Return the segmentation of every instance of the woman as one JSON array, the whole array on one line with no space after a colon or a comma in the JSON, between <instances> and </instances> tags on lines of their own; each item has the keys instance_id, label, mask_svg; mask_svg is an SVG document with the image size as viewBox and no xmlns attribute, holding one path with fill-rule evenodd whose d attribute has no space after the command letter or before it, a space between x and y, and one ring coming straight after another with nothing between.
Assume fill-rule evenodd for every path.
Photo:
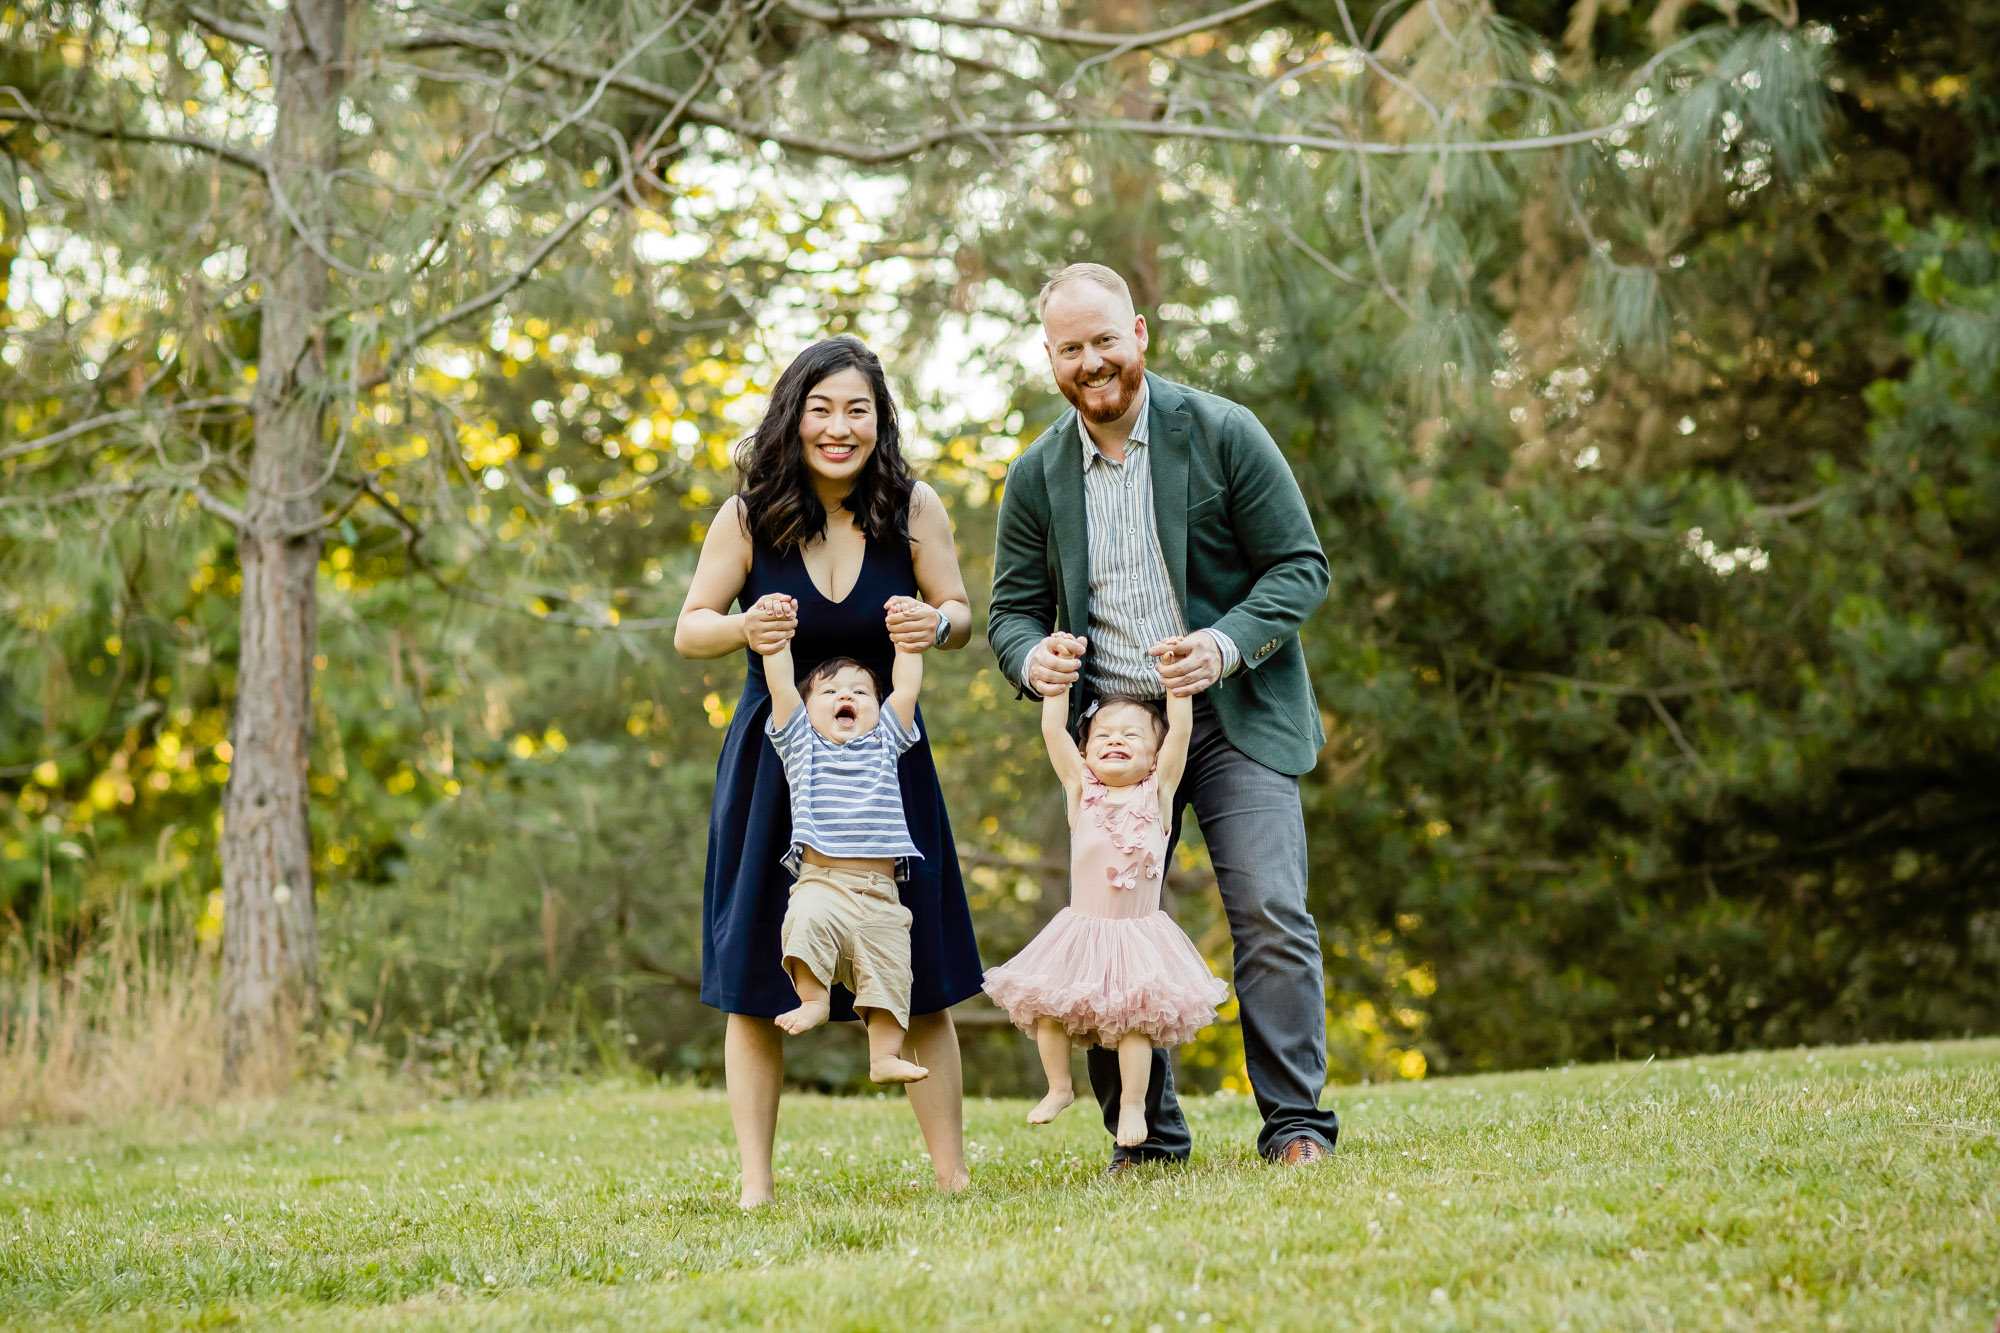
<instances>
[{"instance_id":1,"label":"woman","mask_svg":"<svg viewBox=\"0 0 2000 1333\"><path fill-rule=\"evenodd\" d=\"M755 1208L773 1199L772 1152L783 1071L782 1033L770 1020L800 1003L781 965L780 931L791 880L782 865L790 834L789 797L778 756L764 734L771 698L755 652L796 629L791 648L798 673L834 656L851 656L887 675L895 649L961 648L969 639L970 611L944 506L932 488L912 479L901 451L896 413L880 363L858 338L839 336L808 347L779 378L764 420L738 453L739 491L723 505L705 540L674 639L681 655L705 660L748 648L745 686L723 744L712 811L704 899L703 1002L726 1012L725 1075L742 1165L742 1207ZM961 1061L948 1006L979 992L982 974L950 830L926 733L901 759L899 772L909 833L922 855L899 890L913 917L909 1055L930 1077L907 1088L942 1190L964 1189ZM796 615L775 616L754 608L759 598L774 591L795 598ZM835 990L833 1019L852 1019L851 995ZM921 602L887 614L885 604L897 596Z\"/></svg>"}]
</instances>

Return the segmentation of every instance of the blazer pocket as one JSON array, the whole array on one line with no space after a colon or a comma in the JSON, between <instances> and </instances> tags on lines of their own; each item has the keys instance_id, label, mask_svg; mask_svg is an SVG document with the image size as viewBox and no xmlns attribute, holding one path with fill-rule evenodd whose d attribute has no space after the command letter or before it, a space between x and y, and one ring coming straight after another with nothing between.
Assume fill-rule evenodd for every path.
<instances>
[{"instance_id":1,"label":"blazer pocket","mask_svg":"<svg viewBox=\"0 0 2000 1333\"><path fill-rule=\"evenodd\" d=\"M1191 519L1198 514L1202 514L1219 504L1225 497L1225 492L1218 490L1206 495L1192 498L1188 508L1188 513Z\"/></svg>"}]
</instances>

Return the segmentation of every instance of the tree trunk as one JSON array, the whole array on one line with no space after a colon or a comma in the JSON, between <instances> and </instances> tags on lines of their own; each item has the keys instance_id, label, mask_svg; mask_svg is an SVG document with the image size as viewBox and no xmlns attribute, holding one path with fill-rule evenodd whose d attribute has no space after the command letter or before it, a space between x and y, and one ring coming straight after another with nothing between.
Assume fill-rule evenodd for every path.
<instances>
[{"instance_id":1,"label":"tree trunk","mask_svg":"<svg viewBox=\"0 0 2000 1333\"><path fill-rule=\"evenodd\" d=\"M250 476L238 546L242 578L239 662L221 851L225 911L222 950L225 1059L232 1078L282 1055L283 1039L317 1008L317 951L307 787L316 635L316 577L321 541L317 532L325 418L325 314L330 271L301 233L326 234L323 192L337 155L336 120L348 0L294 0L275 20L272 60L278 115L269 148L275 194L267 205L261 260L263 297Z\"/></svg>"},{"instance_id":2,"label":"tree trunk","mask_svg":"<svg viewBox=\"0 0 2000 1333\"><path fill-rule=\"evenodd\" d=\"M1125 220L1114 243L1120 256L1112 262L1125 269L1138 310L1151 313L1158 324L1157 306L1165 298L1159 264L1158 171L1153 165L1151 141L1144 141L1119 158L1111 171L1111 197L1123 208ZM1147 75L1153 58L1148 51L1135 51L1119 57L1111 66L1122 86L1118 99L1118 114L1132 120L1152 120L1160 113ZM1096 10L1096 27L1117 32L1148 32L1156 28L1153 0L1107 0Z\"/></svg>"}]
</instances>

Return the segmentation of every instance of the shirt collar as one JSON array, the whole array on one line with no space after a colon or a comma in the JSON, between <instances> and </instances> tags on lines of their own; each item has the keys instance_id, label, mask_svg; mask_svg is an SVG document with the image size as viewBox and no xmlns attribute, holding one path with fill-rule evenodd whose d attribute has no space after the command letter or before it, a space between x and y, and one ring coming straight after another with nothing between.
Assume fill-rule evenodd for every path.
<instances>
[{"instance_id":1,"label":"shirt collar","mask_svg":"<svg viewBox=\"0 0 2000 1333\"><path fill-rule=\"evenodd\" d=\"M1150 384L1142 379L1138 413L1126 442L1127 448L1148 446L1150 442ZM1105 459L1079 414L1079 432L1082 442L1084 467L1087 471L1093 462L1111 460Z\"/></svg>"}]
</instances>

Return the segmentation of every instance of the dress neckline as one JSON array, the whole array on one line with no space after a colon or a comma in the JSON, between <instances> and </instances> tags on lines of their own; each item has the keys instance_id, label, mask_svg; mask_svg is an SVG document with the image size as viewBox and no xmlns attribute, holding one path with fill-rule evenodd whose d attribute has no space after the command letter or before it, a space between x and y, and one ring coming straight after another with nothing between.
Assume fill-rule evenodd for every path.
<instances>
[{"instance_id":1,"label":"dress neckline","mask_svg":"<svg viewBox=\"0 0 2000 1333\"><path fill-rule=\"evenodd\" d=\"M864 543L862 560L857 568L853 582L843 596L837 599L830 596L820 587L806 559L804 545L800 545L797 550L801 570L808 585L819 598L829 606L838 607L846 605L854 596L865 576L869 559L874 543L865 530L860 533Z\"/></svg>"}]
</instances>

